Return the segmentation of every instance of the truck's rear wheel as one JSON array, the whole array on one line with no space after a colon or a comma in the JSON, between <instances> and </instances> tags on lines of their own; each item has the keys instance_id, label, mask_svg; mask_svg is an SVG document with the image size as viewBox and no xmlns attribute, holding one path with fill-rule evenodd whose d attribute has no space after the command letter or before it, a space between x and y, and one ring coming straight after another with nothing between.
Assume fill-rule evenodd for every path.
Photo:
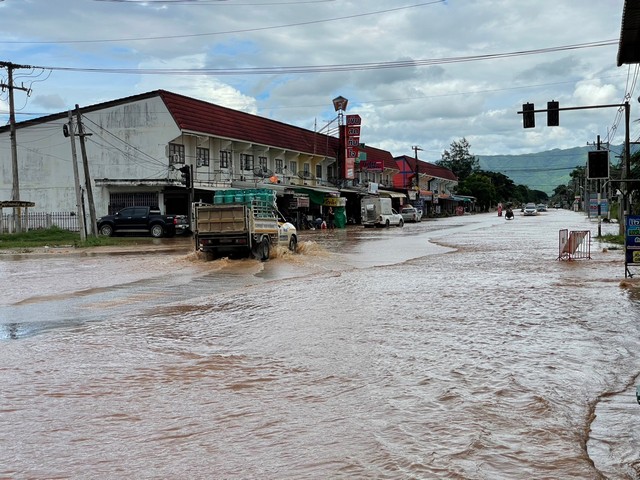
<instances>
[{"instance_id":1,"label":"truck's rear wheel","mask_svg":"<svg viewBox=\"0 0 640 480\"><path fill-rule=\"evenodd\" d=\"M159 238L163 236L164 232L164 229L162 225L158 224L151 226L150 232L151 234L154 238Z\"/></svg>"},{"instance_id":2,"label":"truck's rear wheel","mask_svg":"<svg viewBox=\"0 0 640 480\"><path fill-rule=\"evenodd\" d=\"M295 253L297 250L297 239L295 236L291 236L290 240L289 241L289 250Z\"/></svg>"},{"instance_id":3,"label":"truck's rear wheel","mask_svg":"<svg viewBox=\"0 0 640 480\"><path fill-rule=\"evenodd\" d=\"M268 238L264 237L261 242L260 249L260 260L263 261L267 261L270 257L270 242Z\"/></svg>"},{"instance_id":4,"label":"truck's rear wheel","mask_svg":"<svg viewBox=\"0 0 640 480\"><path fill-rule=\"evenodd\" d=\"M252 251L254 258L261 261L265 261L269 259L270 255L270 242L267 237L263 237L258 243L254 244Z\"/></svg>"}]
</instances>

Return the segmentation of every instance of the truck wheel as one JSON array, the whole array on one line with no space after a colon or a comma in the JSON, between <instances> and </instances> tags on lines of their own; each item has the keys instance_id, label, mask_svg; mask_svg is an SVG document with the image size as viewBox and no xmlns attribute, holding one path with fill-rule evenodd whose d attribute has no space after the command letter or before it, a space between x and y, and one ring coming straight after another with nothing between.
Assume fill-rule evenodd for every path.
<instances>
[{"instance_id":1,"label":"truck wheel","mask_svg":"<svg viewBox=\"0 0 640 480\"><path fill-rule=\"evenodd\" d=\"M385 228L389 228L390 226L390 222L387 218L385 225Z\"/></svg>"},{"instance_id":2,"label":"truck wheel","mask_svg":"<svg viewBox=\"0 0 640 480\"><path fill-rule=\"evenodd\" d=\"M267 261L270 257L270 242L268 238L264 237L261 241L260 248L259 247L260 256L260 260L264 262L265 261Z\"/></svg>"},{"instance_id":3,"label":"truck wheel","mask_svg":"<svg viewBox=\"0 0 640 480\"><path fill-rule=\"evenodd\" d=\"M109 224L105 224L101 226L100 226L99 230L100 234L104 236L109 237L113 235L113 227Z\"/></svg>"},{"instance_id":4,"label":"truck wheel","mask_svg":"<svg viewBox=\"0 0 640 480\"><path fill-rule=\"evenodd\" d=\"M155 238L159 238L163 236L164 230L163 226L159 224L156 224L151 227L150 231L151 235Z\"/></svg>"},{"instance_id":5,"label":"truck wheel","mask_svg":"<svg viewBox=\"0 0 640 480\"><path fill-rule=\"evenodd\" d=\"M397 226L402 227L404 226L404 221L402 218L399 222L399 225Z\"/></svg>"},{"instance_id":6,"label":"truck wheel","mask_svg":"<svg viewBox=\"0 0 640 480\"><path fill-rule=\"evenodd\" d=\"M297 239L295 236L291 236L290 240L289 241L289 250L295 253L297 250Z\"/></svg>"}]
</instances>

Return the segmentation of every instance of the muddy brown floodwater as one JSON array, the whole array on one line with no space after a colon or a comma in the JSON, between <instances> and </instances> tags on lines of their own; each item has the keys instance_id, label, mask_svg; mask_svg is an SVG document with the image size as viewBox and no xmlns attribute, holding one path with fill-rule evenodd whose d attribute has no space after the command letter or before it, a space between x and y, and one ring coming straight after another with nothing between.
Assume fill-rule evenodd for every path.
<instances>
[{"instance_id":1,"label":"muddy brown floodwater","mask_svg":"<svg viewBox=\"0 0 640 480\"><path fill-rule=\"evenodd\" d=\"M492 213L426 221L401 228L301 232L300 252L294 255L280 249L270 261L230 260L202 261L185 238L133 251L40 251L28 254L0 254L0 380L0 478L185 479L237 478L522 479L640 479L640 408L634 394L640 368L640 288L635 278L624 280L623 252L592 237L590 260L557 261L559 229L596 231L597 225L578 213L553 209L534 217L517 216L512 222ZM617 233L617 225L602 224L604 233Z\"/></svg>"}]
</instances>

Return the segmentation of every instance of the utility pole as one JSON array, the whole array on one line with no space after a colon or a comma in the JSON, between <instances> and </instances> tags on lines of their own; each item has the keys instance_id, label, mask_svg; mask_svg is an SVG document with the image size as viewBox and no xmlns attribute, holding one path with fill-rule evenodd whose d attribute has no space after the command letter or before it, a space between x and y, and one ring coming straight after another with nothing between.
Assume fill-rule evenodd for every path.
<instances>
[{"instance_id":1,"label":"utility pole","mask_svg":"<svg viewBox=\"0 0 640 480\"><path fill-rule=\"evenodd\" d=\"M424 150L420 147L416 145L417 146L412 146L413 151L414 149L415 169L416 178L415 185L417 190L419 193L419 172L418 155L418 151Z\"/></svg>"},{"instance_id":2,"label":"utility pole","mask_svg":"<svg viewBox=\"0 0 640 480\"><path fill-rule=\"evenodd\" d=\"M8 84L0 84L3 91L7 88L9 92L9 113L10 135L12 166L12 201L20 201L19 184L17 153L14 98L14 89L26 91L28 96L32 90L23 86L18 87L13 85L13 69L31 68L30 66L22 65L18 65L8 62L0 62L0 67L6 68L8 73ZM18 233L22 231L21 218L21 211L20 207L14 207L14 219L16 222L16 230Z\"/></svg>"},{"instance_id":3,"label":"utility pole","mask_svg":"<svg viewBox=\"0 0 640 480\"><path fill-rule=\"evenodd\" d=\"M80 231L81 241L86 241L85 219L84 218L82 197L78 171L74 129L72 113L70 109L68 112L68 125L63 130L64 134L70 138L72 155L72 159L74 178L77 207L78 226Z\"/></svg>"},{"instance_id":4,"label":"utility pole","mask_svg":"<svg viewBox=\"0 0 640 480\"><path fill-rule=\"evenodd\" d=\"M82 118L78 104L76 104L76 118L78 126L78 132L80 139L80 143L84 174L89 210L91 225L88 230L93 237L97 237L97 221L91 180L85 143L85 136L90 135L85 133L82 122Z\"/></svg>"}]
</instances>

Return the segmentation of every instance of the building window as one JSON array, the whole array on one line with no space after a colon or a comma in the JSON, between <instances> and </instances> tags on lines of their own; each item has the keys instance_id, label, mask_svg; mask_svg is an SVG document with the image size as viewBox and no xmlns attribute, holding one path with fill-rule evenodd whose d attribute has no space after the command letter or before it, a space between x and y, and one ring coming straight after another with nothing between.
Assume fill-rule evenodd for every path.
<instances>
[{"instance_id":1,"label":"building window","mask_svg":"<svg viewBox=\"0 0 640 480\"><path fill-rule=\"evenodd\" d=\"M327 167L327 178L330 182L334 182L337 178L337 171L336 167L333 164Z\"/></svg>"},{"instance_id":2,"label":"building window","mask_svg":"<svg viewBox=\"0 0 640 480\"><path fill-rule=\"evenodd\" d=\"M240 158L241 166L242 170L249 171L253 170L254 166L254 156L249 154L240 154Z\"/></svg>"},{"instance_id":3,"label":"building window","mask_svg":"<svg viewBox=\"0 0 640 480\"><path fill-rule=\"evenodd\" d=\"M303 165L303 169L305 177L309 177L310 175L310 164L308 163L304 163Z\"/></svg>"},{"instance_id":4,"label":"building window","mask_svg":"<svg viewBox=\"0 0 640 480\"><path fill-rule=\"evenodd\" d=\"M280 174L284 173L283 172L283 159L277 159L279 158L275 159L275 173Z\"/></svg>"},{"instance_id":5,"label":"building window","mask_svg":"<svg viewBox=\"0 0 640 480\"><path fill-rule=\"evenodd\" d=\"M198 167L203 166L209 166L209 150L210 149L206 148L197 147L196 152L196 164Z\"/></svg>"},{"instance_id":6,"label":"building window","mask_svg":"<svg viewBox=\"0 0 640 480\"><path fill-rule=\"evenodd\" d=\"M259 156L258 159L258 163L262 170L262 171L266 171L268 168L268 158L264 156Z\"/></svg>"},{"instance_id":7,"label":"building window","mask_svg":"<svg viewBox=\"0 0 640 480\"><path fill-rule=\"evenodd\" d=\"M317 166L316 164L316 171L315 175L317 179L322 179L322 165L318 164Z\"/></svg>"},{"instance_id":8,"label":"building window","mask_svg":"<svg viewBox=\"0 0 640 480\"><path fill-rule=\"evenodd\" d=\"M178 164L185 164L185 149L184 145L169 143L169 165Z\"/></svg>"},{"instance_id":9,"label":"building window","mask_svg":"<svg viewBox=\"0 0 640 480\"><path fill-rule=\"evenodd\" d=\"M289 164L289 175L291 175L292 176L297 174L297 162L295 161L290 161Z\"/></svg>"},{"instance_id":10,"label":"building window","mask_svg":"<svg viewBox=\"0 0 640 480\"><path fill-rule=\"evenodd\" d=\"M231 151L221 150L220 153L220 168L229 168L230 163Z\"/></svg>"}]
</instances>

